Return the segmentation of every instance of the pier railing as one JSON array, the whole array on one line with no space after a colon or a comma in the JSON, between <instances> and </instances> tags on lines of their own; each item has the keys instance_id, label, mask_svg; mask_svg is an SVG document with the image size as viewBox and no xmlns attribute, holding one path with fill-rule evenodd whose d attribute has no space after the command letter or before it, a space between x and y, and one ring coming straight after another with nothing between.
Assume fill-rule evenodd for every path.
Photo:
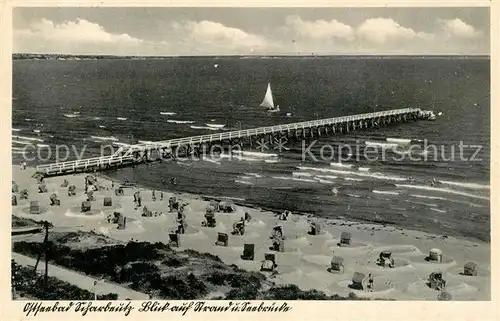
<instances>
[{"instance_id":1,"label":"pier railing","mask_svg":"<svg viewBox=\"0 0 500 321\"><path fill-rule=\"evenodd\" d=\"M37 166L37 172L43 173L73 171L74 172L78 169L86 169L98 166L130 164L135 161L134 153L190 145L212 142L221 141L228 139L237 139L259 135L276 133L321 126L330 126L344 123L390 116L396 116L421 112L420 108L405 108L401 109L383 111L331 118L278 125L209 134L176 139L167 140L133 145L129 147L121 147L113 155L97 157L85 159L41 165Z\"/></svg>"}]
</instances>

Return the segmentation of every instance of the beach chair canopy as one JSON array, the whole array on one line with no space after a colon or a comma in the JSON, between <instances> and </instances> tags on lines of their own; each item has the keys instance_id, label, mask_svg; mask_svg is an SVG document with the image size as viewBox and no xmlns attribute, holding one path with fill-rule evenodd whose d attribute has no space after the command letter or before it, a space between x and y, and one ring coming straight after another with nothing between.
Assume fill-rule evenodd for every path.
<instances>
[{"instance_id":1,"label":"beach chair canopy","mask_svg":"<svg viewBox=\"0 0 500 321\"><path fill-rule=\"evenodd\" d=\"M392 252L390 251L383 251L380 253L380 257L383 258L390 258L392 256Z\"/></svg>"},{"instance_id":2,"label":"beach chair canopy","mask_svg":"<svg viewBox=\"0 0 500 321\"><path fill-rule=\"evenodd\" d=\"M218 235L218 240L223 242L226 241L226 243L228 239L228 235L227 233L223 233L219 232Z\"/></svg>"},{"instance_id":3,"label":"beach chair canopy","mask_svg":"<svg viewBox=\"0 0 500 321\"><path fill-rule=\"evenodd\" d=\"M363 279L364 281L365 275L362 273L358 272L354 272L352 279L353 282L358 283L362 283Z\"/></svg>"},{"instance_id":4,"label":"beach chair canopy","mask_svg":"<svg viewBox=\"0 0 500 321\"><path fill-rule=\"evenodd\" d=\"M342 265L344 260L343 257L337 256L333 256L331 262L331 264L338 265Z\"/></svg>"},{"instance_id":5,"label":"beach chair canopy","mask_svg":"<svg viewBox=\"0 0 500 321\"><path fill-rule=\"evenodd\" d=\"M434 256L442 255L443 253L440 249L434 248L432 248L429 252L430 256L436 255Z\"/></svg>"},{"instance_id":6,"label":"beach chair canopy","mask_svg":"<svg viewBox=\"0 0 500 321\"><path fill-rule=\"evenodd\" d=\"M341 239L351 239L351 233L349 232L342 232L341 235Z\"/></svg>"},{"instance_id":7,"label":"beach chair canopy","mask_svg":"<svg viewBox=\"0 0 500 321\"><path fill-rule=\"evenodd\" d=\"M275 254L273 253L265 253L265 260L269 260L275 262Z\"/></svg>"},{"instance_id":8,"label":"beach chair canopy","mask_svg":"<svg viewBox=\"0 0 500 321\"><path fill-rule=\"evenodd\" d=\"M474 262L467 262L464 266L465 269L476 270L478 265Z\"/></svg>"}]
</instances>

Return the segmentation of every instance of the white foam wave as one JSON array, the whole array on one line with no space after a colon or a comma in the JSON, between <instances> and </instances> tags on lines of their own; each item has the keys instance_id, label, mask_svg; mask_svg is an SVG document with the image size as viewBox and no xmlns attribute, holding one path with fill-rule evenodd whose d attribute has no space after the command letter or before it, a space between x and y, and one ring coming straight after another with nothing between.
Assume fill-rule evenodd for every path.
<instances>
[{"instance_id":1,"label":"white foam wave","mask_svg":"<svg viewBox=\"0 0 500 321\"><path fill-rule=\"evenodd\" d=\"M203 160L208 162L216 164L221 165L221 162L210 158L203 158Z\"/></svg>"},{"instance_id":2,"label":"white foam wave","mask_svg":"<svg viewBox=\"0 0 500 321\"><path fill-rule=\"evenodd\" d=\"M113 136L91 136L91 138L99 140L108 141L118 141L119 139Z\"/></svg>"},{"instance_id":3,"label":"white foam wave","mask_svg":"<svg viewBox=\"0 0 500 321\"><path fill-rule=\"evenodd\" d=\"M239 180L235 180L236 184L237 183L248 185L253 185L253 183L247 181Z\"/></svg>"},{"instance_id":4,"label":"white foam wave","mask_svg":"<svg viewBox=\"0 0 500 321\"><path fill-rule=\"evenodd\" d=\"M65 117L70 118L75 118L80 116L77 114L64 114Z\"/></svg>"},{"instance_id":5,"label":"white foam wave","mask_svg":"<svg viewBox=\"0 0 500 321\"><path fill-rule=\"evenodd\" d=\"M15 138L23 140L35 141L44 142L44 140L39 138L29 137L16 135L12 135L12 138Z\"/></svg>"},{"instance_id":6,"label":"white foam wave","mask_svg":"<svg viewBox=\"0 0 500 321\"><path fill-rule=\"evenodd\" d=\"M12 143L19 144L29 145L33 143L29 141L22 141L16 140L12 140Z\"/></svg>"},{"instance_id":7,"label":"white foam wave","mask_svg":"<svg viewBox=\"0 0 500 321\"><path fill-rule=\"evenodd\" d=\"M124 121L128 119L128 118L121 117L117 117L117 120L121 120Z\"/></svg>"},{"instance_id":8,"label":"white foam wave","mask_svg":"<svg viewBox=\"0 0 500 321\"><path fill-rule=\"evenodd\" d=\"M23 154L24 156L25 152L26 151L12 151L12 154Z\"/></svg>"},{"instance_id":9,"label":"white foam wave","mask_svg":"<svg viewBox=\"0 0 500 321\"><path fill-rule=\"evenodd\" d=\"M40 133L40 130L36 129L34 129L33 132L36 133Z\"/></svg>"},{"instance_id":10,"label":"white foam wave","mask_svg":"<svg viewBox=\"0 0 500 321\"><path fill-rule=\"evenodd\" d=\"M436 208L430 207L430 211L431 210L442 213L446 213L448 211L438 209Z\"/></svg>"},{"instance_id":11,"label":"white foam wave","mask_svg":"<svg viewBox=\"0 0 500 321\"><path fill-rule=\"evenodd\" d=\"M35 144L39 147L49 147L49 145L45 144Z\"/></svg>"},{"instance_id":12,"label":"white foam wave","mask_svg":"<svg viewBox=\"0 0 500 321\"><path fill-rule=\"evenodd\" d=\"M372 192L376 194L393 195L399 195L399 192L395 191L387 191L373 190Z\"/></svg>"},{"instance_id":13,"label":"white foam wave","mask_svg":"<svg viewBox=\"0 0 500 321\"><path fill-rule=\"evenodd\" d=\"M394 143L389 143L377 142L365 141L365 145L368 146L384 148L397 148L398 146L398 144Z\"/></svg>"},{"instance_id":14,"label":"white foam wave","mask_svg":"<svg viewBox=\"0 0 500 321\"><path fill-rule=\"evenodd\" d=\"M317 177L313 177L320 183L325 184L334 184L334 182L327 180L322 179Z\"/></svg>"},{"instance_id":15,"label":"white foam wave","mask_svg":"<svg viewBox=\"0 0 500 321\"><path fill-rule=\"evenodd\" d=\"M190 125L190 128L195 129L203 129L215 131L220 129L206 126L196 126L192 125L191 127Z\"/></svg>"},{"instance_id":16,"label":"white foam wave","mask_svg":"<svg viewBox=\"0 0 500 321\"><path fill-rule=\"evenodd\" d=\"M359 198L362 196L354 194L346 193L346 195L352 197Z\"/></svg>"},{"instance_id":17,"label":"white foam wave","mask_svg":"<svg viewBox=\"0 0 500 321\"><path fill-rule=\"evenodd\" d=\"M96 120L101 120L101 117L94 117L91 119Z\"/></svg>"},{"instance_id":18,"label":"white foam wave","mask_svg":"<svg viewBox=\"0 0 500 321\"><path fill-rule=\"evenodd\" d=\"M366 167L360 167L359 166L358 171L365 172L371 171L370 170L370 168Z\"/></svg>"},{"instance_id":19,"label":"white foam wave","mask_svg":"<svg viewBox=\"0 0 500 321\"><path fill-rule=\"evenodd\" d=\"M113 142L114 145L126 147L131 147L135 145L119 142Z\"/></svg>"},{"instance_id":20,"label":"white foam wave","mask_svg":"<svg viewBox=\"0 0 500 321\"><path fill-rule=\"evenodd\" d=\"M286 180L298 181L307 182L312 182L314 183L318 181L310 179L297 178L293 177L279 176L274 176L272 177L273 179Z\"/></svg>"},{"instance_id":21,"label":"white foam wave","mask_svg":"<svg viewBox=\"0 0 500 321\"><path fill-rule=\"evenodd\" d=\"M257 178L261 178L262 176L262 175L255 173L245 173L245 175L252 176Z\"/></svg>"},{"instance_id":22,"label":"white foam wave","mask_svg":"<svg viewBox=\"0 0 500 321\"><path fill-rule=\"evenodd\" d=\"M107 127L103 125L99 125L99 128L105 128Z\"/></svg>"},{"instance_id":23,"label":"white foam wave","mask_svg":"<svg viewBox=\"0 0 500 321\"><path fill-rule=\"evenodd\" d=\"M332 163L331 161L330 166L335 167L346 168L350 168L354 165L350 164L346 164L338 162L337 163L333 162Z\"/></svg>"},{"instance_id":24,"label":"white foam wave","mask_svg":"<svg viewBox=\"0 0 500 321\"><path fill-rule=\"evenodd\" d=\"M225 124L212 124L206 123L207 126L215 128L221 128L225 127Z\"/></svg>"},{"instance_id":25,"label":"white foam wave","mask_svg":"<svg viewBox=\"0 0 500 321\"><path fill-rule=\"evenodd\" d=\"M316 175L316 177L330 179L337 179L338 177L339 176L325 175Z\"/></svg>"},{"instance_id":26,"label":"white foam wave","mask_svg":"<svg viewBox=\"0 0 500 321\"><path fill-rule=\"evenodd\" d=\"M249 156L258 157L271 158L279 156L276 154L272 154L257 152L252 152L246 151L236 150L232 153L239 154Z\"/></svg>"},{"instance_id":27,"label":"white foam wave","mask_svg":"<svg viewBox=\"0 0 500 321\"><path fill-rule=\"evenodd\" d=\"M16 131L17 132L22 130L20 129L12 128L12 131Z\"/></svg>"},{"instance_id":28,"label":"white foam wave","mask_svg":"<svg viewBox=\"0 0 500 321\"><path fill-rule=\"evenodd\" d=\"M483 196L478 195L465 192L457 191L449 189L443 188L439 188L421 185L414 185L400 184L396 184L397 187L401 187L405 188L416 189L426 190L445 193L454 194L464 196L481 199L488 200L489 200L489 197Z\"/></svg>"},{"instance_id":29,"label":"white foam wave","mask_svg":"<svg viewBox=\"0 0 500 321\"><path fill-rule=\"evenodd\" d=\"M11 147L11 150L16 151L24 151L25 149L26 148L16 147Z\"/></svg>"},{"instance_id":30,"label":"white foam wave","mask_svg":"<svg viewBox=\"0 0 500 321\"><path fill-rule=\"evenodd\" d=\"M342 179L345 179L343 180L350 181L363 181L363 179L355 178L346 177Z\"/></svg>"},{"instance_id":31,"label":"white foam wave","mask_svg":"<svg viewBox=\"0 0 500 321\"><path fill-rule=\"evenodd\" d=\"M308 170L333 173L343 175L351 175L363 177L379 179L384 180L405 181L408 179L401 177L397 176L393 176L380 173L368 173L362 172L346 171L333 169L323 168L309 167L299 166L298 169L304 170Z\"/></svg>"},{"instance_id":32,"label":"white foam wave","mask_svg":"<svg viewBox=\"0 0 500 321\"><path fill-rule=\"evenodd\" d=\"M476 183L465 183L461 182L445 181L438 181L441 183L449 185L462 187L472 189L490 189L490 186Z\"/></svg>"},{"instance_id":33,"label":"white foam wave","mask_svg":"<svg viewBox=\"0 0 500 321\"><path fill-rule=\"evenodd\" d=\"M165 115L170 116L175 115L178 113L174 112L160 112L161 115Z\"/></svg>"},{"instance_id":34,"label":"white foam wave","mask_svg":"<svg viewBox=\"0 0 500 321\"><path fill-rule=\"evenodd\" d=\"M258 161L262 161L262 159L254 158L250 157L238 156L234 156L235 159L242 161L249 161L253 162Z\"/></svg>"},{"instance_id":35,"label":"white foam wave","mask_svg":"<svg viewBox=\"0 0 500 321\"><path fill-rule=\"evenodd\" d=\"M176 120L168 119L167 122L169 123L186 124L190 124L195 123L195 121L187 120L189 121L181 120Z\"/></svg>"},{"instance_id":36,"label":"white foam wave","mask_svg":"<svg viewBox=\"0 0 500 321\"><path fill-rule=\"evenodd\" d=\"M386 138L386 141L389 143L394 143L402 145L406 145L410 143L411 141L411 139L395 138Z\"/></svg>"},{"instance_id":37,"label":"white foam wave","mask_svg":"<svg viewBox=\"0 0 500 321\"><path fill-rule=\"evenodd\" d=\"M310 173L304 172L293 172L292 175L294 176L301 177L305 176L306 177L310 177L314 176Z\"/></svg>"},{"instance_id":38,"label":"white foam wave","mask_svg":"<svg viewBox=\"0 0 500 321\"><path fill-rule=\"evenodd\" d=\"M25 118L25 121L32 121L34 119L29 118Z\"/></svg>"},{"instance_id":39,"label":"white foam wave","mask_svg":"<svg viewBox=\"0 0 500 321\"><path fill-rule=\"evenodd\" d=\"M263 161L266 163L278 163L279 161L275 159L267 159Z\"/></svg>"}]
</instances>

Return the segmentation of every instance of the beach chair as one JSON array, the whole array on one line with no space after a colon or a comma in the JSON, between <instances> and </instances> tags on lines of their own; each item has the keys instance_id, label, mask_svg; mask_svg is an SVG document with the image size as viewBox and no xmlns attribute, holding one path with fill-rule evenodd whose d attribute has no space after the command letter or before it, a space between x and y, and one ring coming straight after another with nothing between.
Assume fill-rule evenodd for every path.
<instances>
[{"instance_id":1,"label":"beach chair","mask_svg":"<svg viewBox=\"0 0 500 321\"><path fill-rule=\"evenodd\" d=\"M219 232L218 234L217 241L216 240L215 245L220 246L228 246L228 234Z\"/></svg>"},{"instance_id":2,"label":"beach chair","mask_svg":"<svg viewBox=\"0 0 500 321\"><path fill-rule=\"evenodd\" d=\"M282 226L278 225L273 228L270 238L272 239L274 238L283 239L283 231Z\"/></svg>"},{"instance_id":3,"label":"beach chair","mask_svg":"<svg viewBox=\"0 0 500 321\"><path fill-rule=\"evenodd\" d=\"M87 192L87 201L94 201L95 199L93 193L93 191L91 190Z\"/></svg>"},{"instance_id":4,"label":"beach chair","mask_svg":"<svg viewBox=\"0 0 500 321\"><path fill-rule=\"evenodd\" d=\"M169 211L172 212L174 211L172 210L178 210L179 206L179 202L177 201L176 197L170 197L169 200Z\"/></svg>"},{"instance_id":5,"label":"beach chair","mask_svg":"<svg viewBox=\"0 0 500 321\"><path fill-rule=\"evenodd\" d=\"M327 269L328 272L333 273L343 273L344 271L344 267L343 263L344 261L343 257L337 256L333 256L331 261L330 268Z\"/></svg>"},{"instance_id":6,"label":"beach chair","mask_svg":"<svg viewBox=\"0 0 500 321\"><path fill-rule=\"evenodd\" d=\"M438 263L442 262L443 254L443 253L440 249L434 248L429 251L429 254L426 259L427 261L431 261L438 262Z\"/></svg>"},{"instance_id":7,"label":"beach chair","mask_svg":"<svg viewBox=\"0 0 500 321\"><path fill-rule=\"evenodd\" d=\"M450 293L443 291L441 291L438 295L437 297L438 301L451 301L452 299L452 295Z\"/></svg>"},{"instance_id":8,"label":"beach chair","mask_svg":"<svg viewBox=\"0 0 500 321\"><path fill-rule=\"evenodd\" d=\"M112 223L115 224L117 224L119 222L120 218L123 215L119 212L114 212L113 215Z\"/></svg>"},{"instance_id":9,"label":"beach chair","mask_svg":"<svg viewBox=\"0 0 500 321\"><path fill-rule=\"evenodd\" d=\"M244 235L245 231L245 228L244 221L240 221L242 220L239 221L234 223L233 225L233 229L232 234L235 235Z\"/></svg>"},{"instance_id":10,"label":"beach chair","mask_svg":"<svg viewBox=\"0 0 500 321\"><path fill-rule=\"evenodd\" d=\"M13 180L12 182L12 193L18 193L19 191L19 187Z\"/></svg>"},{"instance_id":11,"label":"beach chair","mask_svg":"<svg viewBox=\"0 0 500 321\"><path fill-rule=\"evenodd\" d=\"M347 246L351 245L351 233L349 232L342 232L341 235L340 243L337 245L342 246Z\"/></svg>"},{"instance_id":12,"label":"beach chair","mask_svg":"<svg viewBox=\"0 0 500 321\"><path fill-rule=\"evenodd\" d=\"M65 178L63 182L60 186L60 187L65 188L67 188L69 184L69 183Z\"/></svg>"},{"instance_id":13,"label":"beach chair","mask_svg":"<svg viewBox=\"0 0 500 321\"><path fill-rule=\"evenodd\" d=\"M38 201L31 201L30 204L30 214L41 214L41 212L40 205Z\"/></svg>"},{"instance_id":14,"label":"beach chair","mask_svg":"<svg viewBox=\"0 0 500 321\"><path fill-rule=\"evenodd\" d=\"M443 275L441 271L435 271L437 272L433 272L429 275L428 282L429 287L432 289L440 291L445 289L446 285L446 281L443 279Z\"/></svg>"},{"instance_id":15,"label":"beach chair","mask_svg":"<svg viewBox=\"0 0 500 321\"><path fill-rule=\"evenodd\" d=\"M469 276L477 276L478 272L478 265L474 262L468 262L464 265L464 269L463 274Z\"/></svg>"},{"instance_id":16,"label":"beach chair","mask_svg":"<svg viewBox=\"0 0 500 321\"><path fill-rule=\"evenodd\" d=\"M174 247L178 247L180 246L180 242L179 235L176 233L170 233L169 236L169 246Z\"/></svg>"},{"instance_id":17,"label":"beach chair","mask_svg":"<svg viewBox=\"0 0 500 321\"><path fill-rule=\"evenodd\" d=\"M50 197L50 203L51 201L50 205L53 206L55 205L60 206L60 200L58 199L56 194L54 192Z\"/></svg>"},{"instance_id":18,"label":"beach chair","mask_svg":"<svg viewBox=\"0 0 500 321\"><path fill-rule=\"evenodd\" d=\"M27 199L28 199L28 190L26 189L22 189L24 190L21 190L19 194L20 194L20 200Z\"/></svg>"},{"instance_id":19,"label":"beach chair","mask_svg":"<svg viewBox=\"0 0 500 321\"><path fill-rule=\"evenodd\" d=\"M68 196L72 196L76 195L76 189L75 185L72 185L68 187Z\"/></svg>"},{"instance_id":20,"label":"beach chair","mask_svg":"<svg viewBox=\"0 0 500 321\"><path fill-rule=\"evenodd\" d=\"M215 211L219 211L219 202L216 200L210 200L209 206L210 205L214 210Z\"/></svg>"},{"instance_id":21,"label":"beach chair","mask_svg":"<svg viewBox=\"0 0 500 321\"><path fill-rule=\"evenodd\" d=\"M357 290L364 290L363 283L364 278L365 280L365 275L362 273L358 272L354 272L352 279L352 283L348 286L351 288Z\"/></svg>"},{"instance_id":22,"label":"beach chair","mask_svg":"<svg viewBox=\"0 0 500 321\"><path fill-rule=\"evenodd\" d=\"M48 191L47 187L45 183L41 183L43 184L39 184L38 189L39 193L44 193L48 192Z\"/></svg>"},{"instance_id":23,"label":"beach chair","mask_svg":"<svg viewBox=\"0 0 500 321\"><path fill-rule=\"evenodd\" d=\"M275 238L273 240L273 244L270 248L270 250L276 251L279 252L284 252L284 241L283 239Z\"/></svg>"},{"instance_id":24,"label":"beach chair","mask_svg":"<svg viewBox=\"0 0 500 321\"><path fill-rule=\"evenodd\" d=\"M255 246L254 244L244 244L243 255L240 256L241 259L246 260L254 260L254 256Z\"/></svg>"},{"instance_id":25,"label":"beach chair","mask_svg":"<svg viewBox=\"0 0 500 321\"><path fill-rule=\"evenodd\" d=\"M112 198L110 197L104 197L103 204L103 206L107 207L112 206Z\"/></svg>"},{"instance_id":26,"label":"beach chair","mask_svg":"<svg viewBox=\"0 0 500 321\"><path fill-rule=\"evenodd\" d=\"M85 184L88 185L95 185L95 184L97 181L96 177L92 175L87 175L85 178Z\"/></svg>"},{"instance_id":27,"label":"beach chair","mask_svg":"<svg viewBox=\"0 0 500 321\"><path fill-rule=\"evenodd\" d=\"M204 225L207 227L216 227L215 213L206 213L205 216L206 222L204 222Z\"/></svg>"},{"instance_id":28,"label":"beach chair","mask_svg":"<svg viewBox=\"0 0 500 321\"><path fill-rule=\"evenodd\" d=\"M120 214L119 218L118 216L117 229L120 230L124 230L126 228L126 224L127 218L123 215Z\"/></svg>"},{"instance_id":29,"label":"beach chair","mask_svg":"<svg viewBox=\"0 0 500 321\"><path fill-rule=\"evenodd\" d=\"M394 261L392 258L392 253L389 251L383 251L379 254L379 258L377 260L376 264L382 267L389 267L393 268L394 266Z\"/></svg>"},{"instance_id":30,"label":"beach chair","mask_svg":"<svg viewBox=\"0 0 500 321\"><path fill-rule=\"evenodd\" d=\"M252 218L250 214L247 212L245 212L245 216L244 218L246 222L250 222Z\"/></svg>"},{"instance_id":31,"label":"beach chair","mask_svg":"<svg viewBox=\"0 0 500 321\"><path fill-rule=\"evenodd\" d=\"M311 226L311 229L309 233L311 235L320 235L322 231L322 227L321 223L316 222L312 222L310 228Z\"/></svg>"},{"instance_id":32,"label":"beach chair","mask_svg":"<svg viewBox=\"0 0 500 321\"><path fill-rule=\"evenodd\" d=\"M91 202L89 201L84 201L83 203L82 201L81 208L81 212L87 212L91 210Z\"/></svg>"},{"instance_id":33,"label":"beach chair","mask_svg":"<svg viewBox=\"0 0 500 321\"><path fill-rule=\"evenodd\" d=\"M12 195L12 206L17 206L17 197L16 195Z\"/></svg>"},{"instance_id":34,"label":"beach chair","mask_svg":"<svg viewBox=\"0 0 500 321\"><path fill-rule=\"evenodd\" d=\"M120 188L115 189L115 195L118 196L122 196L124 195L124 191L123 188L119 187Z\"/></svg>"},{"instance_id":35,"label":"beach chair","mask_svg":"<svg viewBox=\"0 0 500 321\"><path fill-rule=\"evenodd\" d=\"M143 208L143 212L142 216L145 217L151 217L153 216L151 211L145 206Z\"/></svg>"},{"instance_id":36,"label":"beach chair","mask_svg":"<svg viewBox=\"0 0 500 321\"><path fill-rule=\"evenodd\" d=\"M267 272L273 272L276 267L277 267L275 254L273 253L265 253L265 258L262 262L260 271Z\"/></svg>"},{"instance_id":37,"label":"beach chair","mask_svg":"<svg viewBox=\"0 0 500 321\"><path fill-rule=\"evenodd\" d=\"M233 213L235 209L233 204L228 202L220 202L218 205L218 210L219 212L228 213Z\"/></svg>"}]
</instances>

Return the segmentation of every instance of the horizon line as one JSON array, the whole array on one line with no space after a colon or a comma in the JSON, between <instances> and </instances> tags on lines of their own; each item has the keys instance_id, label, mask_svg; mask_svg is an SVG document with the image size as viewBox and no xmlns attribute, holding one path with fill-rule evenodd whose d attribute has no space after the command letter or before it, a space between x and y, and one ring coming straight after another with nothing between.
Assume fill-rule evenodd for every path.
<instances>
[{"instance_id":1,"label":"horizon line","mask_svg":"<svg viewBox=\"0 0 500 321\"><path fill-rule=\"evenodd\" d=\"M53 56L56 55L78 57L122 57L159 58L196 57L295 57L299 58L306 57L335 57L350 56L357 57L355 56L370 57L390 57L394 56L405 57L491 57L491 54L358 54L354 53L332 54L261 54L211 54L189 55L181 54L183 55L138 55L130 54L126 55L114 54L84 54L62 53L47 52L43 53L29 52L17 52L12 54L12 56L17 55L49 55Z\"/></svg>"}]
</instances>

